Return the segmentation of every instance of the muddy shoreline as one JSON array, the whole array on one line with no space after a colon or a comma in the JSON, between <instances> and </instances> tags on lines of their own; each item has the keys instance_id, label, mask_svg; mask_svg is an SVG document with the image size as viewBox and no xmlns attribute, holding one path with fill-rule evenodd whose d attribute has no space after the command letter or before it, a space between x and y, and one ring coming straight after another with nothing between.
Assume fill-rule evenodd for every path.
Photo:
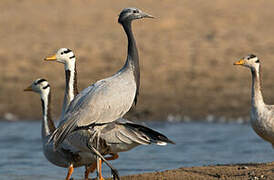
<instances>
[{"instance_id":1,"label":"muddy shoreline","mask_svg":"<svg viewBox=\"0 0 274 180\"><path fill-rule=\"evenodd\" d=\"M269 180L274 179L274 162L269 163L256 163L240 164L218 165L212 166L190 167L184 167L172 170L168 170L159 172L147 173L134 175L126 176L121 177L121 180L212 180L216 179L221 180L260 180L267 179Z\"/></svg>"}]
</instances>

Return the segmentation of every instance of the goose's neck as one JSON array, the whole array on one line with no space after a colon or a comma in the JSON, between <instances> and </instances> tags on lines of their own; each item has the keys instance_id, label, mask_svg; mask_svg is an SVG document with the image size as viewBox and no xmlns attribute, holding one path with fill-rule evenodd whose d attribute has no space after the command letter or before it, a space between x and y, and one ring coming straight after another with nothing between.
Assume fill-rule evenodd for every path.
<instances>
[{"instance_id":1,"label":"goose's neck","mask_svg":"<svg viewBox=\"0 0 274 180\"><path fill-rule=\"evenodd\" d=\"M140 80L140 76L139 59L137 46L136 44L132 30L131 22L124 22L126 23L122 23L122 25L124 29L128 39L128 53L126 62L124 68L129 68L133 70L137 89L136 90L135 100L134 100L136 105L137 101L137 97L139 93Z\"/></svg>"},{"instance_id":2,"label":"goose's neck","mask_svg":"<svg viewBox=\"0 0 274 180\"><path fill-rule=\"evenodd\" d=\"M43 139L47 137L53 133L55 129L55 126L53 120L52 122L51 111L50 105L51 101L51 95L49 91L47 94L45 94L41 95L42 109L43 113L42 130L42 137Z\"/></svg>"},{"instance_id":3,"label":"goose's neck","mask_svg":"<svg viewBox=\"0 0 274 180\"><path fill-rule=\"evenodd\" d=\"M64 98L63 104L61 117L63 117L70 103L78 93L77 82L77 76L76 65L75 63L72 65L66 65L65 68L65 72L66 84ZM74 62L75 62L75 57L74 60L73 58Z\"/></svg>"},{"instance_id":4,"label":"goose's neck","mask_svg":"<svg viewBox=\"0 0 274 180\"><path fill-rule=\"evenodd\" d=\"M261 89L261 76L260 72L261 74L261 70L260 66L258 69L251 69L252 77L252 97L251 102L252 100L252 106L255 108L257 108L264 105L264 102Z\"/></svg>"}]
</instances>

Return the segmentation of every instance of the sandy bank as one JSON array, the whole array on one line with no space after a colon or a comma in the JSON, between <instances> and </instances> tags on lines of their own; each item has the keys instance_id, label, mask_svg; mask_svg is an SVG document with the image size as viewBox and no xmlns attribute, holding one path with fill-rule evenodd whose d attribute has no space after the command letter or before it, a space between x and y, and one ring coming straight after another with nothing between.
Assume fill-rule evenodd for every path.
<instances>
[{"instance_id":1,"label":"sandy bank","mask_svg":"<svg viewBox=\"0 0 274 180\"><path fill-rule=\"evenodd\" d=\"M171 170L167 170L162 172L146 173L137 175L125 176L120 179L125 180L216 180L256 180L260 180L265 179L269 180L274 179L274 162L269 163L252 164L246 164L224 165L209 166L182 168Z\"/></svg>"}]
</instances>

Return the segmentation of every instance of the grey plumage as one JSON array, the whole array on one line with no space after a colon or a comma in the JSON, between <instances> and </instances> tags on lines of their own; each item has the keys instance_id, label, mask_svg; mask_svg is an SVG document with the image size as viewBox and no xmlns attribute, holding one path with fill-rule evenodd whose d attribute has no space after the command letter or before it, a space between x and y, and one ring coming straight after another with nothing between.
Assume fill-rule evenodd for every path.
<instances>
[{"instance_id":1,"label":"grey plumage","mask_svg":"<svg viewBox=\"0 0 274 180\"><path fill-rule=\"evenodd\" d=\"M170 140L165 136L162 134L142 125L137 124L126 120L124 119L120 119L116 121L111 123L106 124L102 129L100 134L100 138L104 140L109 149L109 153L116 153L120 152L127 151L139 145L146 145L150 144L167 145L165 144L170 143L174 144L174 142Z\"/></svg>"},{"instance_id":2,"label":"grey plumage","mask_svg":"<svg viewBox=\"0 0 274 180\"><path fill-rule=\"evenodd\" d=\"M174 142L169 139L164 135L145 126L137 124L121 118L114 122L108 123L98 124L94 124L89 127L85 127L79 128L74 131L75 136L71 137L70 143L72 141L74 146L82 151L89 151L89 147L85 147L85 144L88 140L92 146L96 147L97 139L99 139L99 147L97 148L102 155L115 154L120 152L127 151L139 145L146 145L150 144L165 145L168 143L174 144Z\"/></svg>"}]
</instances>

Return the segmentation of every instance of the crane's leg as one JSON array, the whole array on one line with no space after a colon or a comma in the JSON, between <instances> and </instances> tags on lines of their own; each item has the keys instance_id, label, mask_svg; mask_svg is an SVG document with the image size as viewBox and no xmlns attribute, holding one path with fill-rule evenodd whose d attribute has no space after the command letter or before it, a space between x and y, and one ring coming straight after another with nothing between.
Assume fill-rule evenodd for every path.
<instances>
[{"instance_id":1,"label":"crane's leg","mask_svg":"<svg viewBox=\"0 0 274 180\"><path fill-rule=\"evenodd\" d=\"M94 163L88 167L86 166L85 176L85 180L88 180L89 173L93 173L97 166L96 167L96 163ZM118 154L111 154L110 153L111 157L107 157L104 159L109 160L114 160L120 157L119 156Z\"/></svg>"},{"instance_id":2,"label":"crane's leg","mask_svg":"<svg viewBox=\"0 0 274 180\"><path fill-rule=\"evenodd\" d=\"M98 155L96 159L98 160L96 160L97 168L97 180L102 180L102 179L101 164L100 166L101 162L101 160L99 156Z\"/></svg>"},{"instance_id":3,"label":"crane's leg","mask_svg":"<svg viewBox=\"0 0 274 180\"><path fill-rule=\"evenodd\" d=\"M65 180L70 180L70 178L74 170L73 165L74 164L71 164L68 169L68 172Z\"/></svg>"},{"instance_id":4,"label":"crane's leg","mask_svg":"<svg viewBox=\"0 0 274 180\"><path fill-rule=\"evenodd\" d=\"M104 180L102 176L102 165L100 164L102 164L101 160L99 156L97 156L96 160L97 158L97 179L100 180ZM97 134L96 148L98 151L99 147L100 135L100 133Z\"/></svg>"}]
</instances>

